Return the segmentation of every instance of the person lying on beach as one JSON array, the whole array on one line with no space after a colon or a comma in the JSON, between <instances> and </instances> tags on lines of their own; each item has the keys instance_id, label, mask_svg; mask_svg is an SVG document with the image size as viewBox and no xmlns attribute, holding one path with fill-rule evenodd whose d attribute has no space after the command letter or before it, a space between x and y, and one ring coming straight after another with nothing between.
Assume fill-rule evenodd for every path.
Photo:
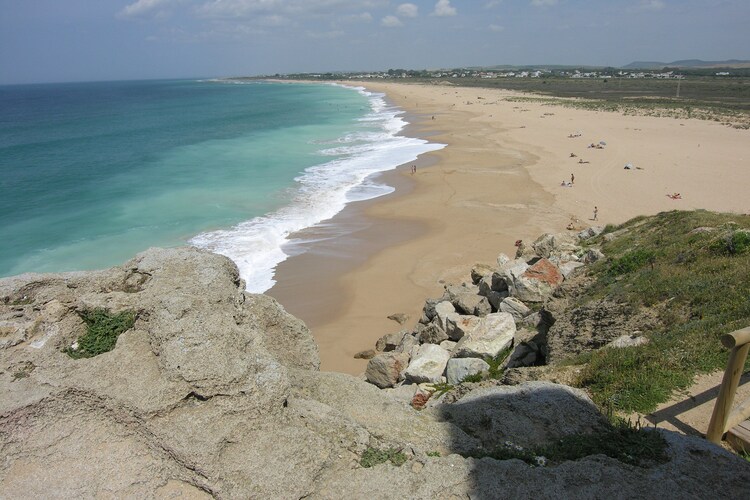
<instances>
[{"instance_id":1,"label":"person lying on beach","mask_svg":"<svg viewBox=\"0 0 750 500\"><path fill-rule=\"evenodd\" d=\"M665 195L671 199L681 199L681 194L679 193L676 193L672 194Z\"/></svg>"},{"instance_id":2,"label":"person lying on beach","mask_svg":"<svg viewBox=\"0 0 750 500\"><path fill-rule=\"evenodd\" d=\"M571 158L576 157L578 156L576 154L571 152L570 155Z\"/></svg>"},{"instance_id":3,"label":"person lying on beach","mask_svg":"<svg viewBox=\"0 0 750 500\"><path fill-rule=\"evenodd\" d=\"M584 161L583 159L579 159L578 163L581 164L586 164L591 162L588 161Z\"/></svg>"}]
</instances>

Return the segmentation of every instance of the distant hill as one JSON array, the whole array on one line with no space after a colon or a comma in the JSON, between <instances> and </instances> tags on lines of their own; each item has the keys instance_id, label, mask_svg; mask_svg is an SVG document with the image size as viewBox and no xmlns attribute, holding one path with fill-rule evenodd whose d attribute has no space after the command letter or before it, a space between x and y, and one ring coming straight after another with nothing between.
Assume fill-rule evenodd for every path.
<instances>
[{"instance_id":1,"label":"distant hill","mask_svg":"<svg viewBox=\"0 0 750 500\"><path fill-rule=\"evenodd\" d=\"M684 68L746 68L750 67L750 60L739 60L735 59L720 61L705 61L697 59L691 59L687 60L680 60L671 62L641 61L636 61L622 67L622 69L660 69L665 67Z\"/></svg>"}]
</instances>

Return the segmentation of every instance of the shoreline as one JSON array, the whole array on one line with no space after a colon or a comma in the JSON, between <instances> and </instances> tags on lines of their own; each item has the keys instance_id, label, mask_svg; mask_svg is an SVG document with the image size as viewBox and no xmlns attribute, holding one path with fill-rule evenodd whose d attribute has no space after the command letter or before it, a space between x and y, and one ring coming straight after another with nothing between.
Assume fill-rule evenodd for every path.
<instances>
[{"instance_id":1,"label":"shoreline","mask_svg":"<svg viewBox=\"0 0 750 500\"><path fill-rule=\"evenodd\" d=\"M378 177L398 184L395 194L349 205L328 223L345 223L360 227L347 242L346 251L359 258L333 264L330 248L318 247L301 256L292 256L277 268L277 286L267 292L307 323L321 348L322 370L362 374L368 361L352 359L355 352L372 348L378 337L413 325L419 318L424 298L440 295L444 282L461 282L474 262L493 262L499 252L514 253L514 240L534 238L545 232L561 232L571 221L576 228L594 224L616 223L665 210L703 208L720 211L747 212L742 186L750 182L750 149L747 132L707 122L638 116L574 109L516 99L520 93L492 89L375 82L345 82L386 94L388 100L406 112L410 126L401 133L447 144L445 149L420 155L420 161L436 162L411 176L403 166ZM406 313L411 317L403 327L386 317L394 313ZM608 144L602 150L586 147L602 140ZM599 207L599 222L591 221L593 206ZM575 175L574 188L559 186ZM680 201L665 197L672 192L681 192ZM312 288L301 289L298 283L313 282ZM567 136L582 129L582 137ZM316 292L314 308L308 298ZM622 169L627 162L635 167Z\"/></svg>"}]
</instances>

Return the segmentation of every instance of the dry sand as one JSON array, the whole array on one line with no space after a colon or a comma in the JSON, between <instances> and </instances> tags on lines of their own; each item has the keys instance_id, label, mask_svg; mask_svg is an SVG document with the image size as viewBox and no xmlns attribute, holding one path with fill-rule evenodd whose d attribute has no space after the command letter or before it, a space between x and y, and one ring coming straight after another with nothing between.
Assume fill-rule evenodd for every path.
<instances>
[{"instance_id":1,"label":"dry sand","mask_svg":"<svg viewBox=\"0 0 750 500\"><path fill-rule=\"evenodd\" d=\"M425 298L440 296L443 283L467 281L470 268L476 262L493 263L498 253L513 254L516 239L532 240L544 232L562 232L572 220L578 228L591 225L594 206L598 207L599 224L623 222L635 216L675 209L699 209L747 213L750 209L750 132L700 120L632 116L562 107L526 100L522 94L499 90L445 86L366 82L366 88L386 93L391 102L405 109L412 124L407 131L447 145L444 149L419 158L417 175L412 175L408 164L382 178L398 188L394 195L350 206L327 225L311 229L302 236L318 239L337 226L336 236L309 246L309 251L278 266L277 285L268 292L309 325L321 349L322 370L362 374L367 362L353 359L355 352L371 348L380 336L416 324ZM412 317L403 327L386 317L399 311ZM559 186L575 175L574 187ZM674 201L665 195L680 192L682 199ZM604 149L586 147L605 140ZM581 137L567 137L580 131Z\"/></svg>"}]
</instances>

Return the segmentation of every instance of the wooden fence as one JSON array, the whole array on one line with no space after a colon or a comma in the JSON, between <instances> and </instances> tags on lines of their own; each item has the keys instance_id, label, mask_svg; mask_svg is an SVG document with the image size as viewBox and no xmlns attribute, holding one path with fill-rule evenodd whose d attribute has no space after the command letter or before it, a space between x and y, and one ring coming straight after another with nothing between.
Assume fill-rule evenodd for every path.
<instances>
[{"instance_id":1,"label":"wooden fence","mask_svg":"<svg viewBox=\"0 0 750 500\"><path fill-rule=\"evenodd\" d=\"M722 336L721 341L724 346L731 349L727 366L706 435L707 440L719 444L725 432L739 424L750 416L750 399L745 400L732 410L732 408L736 392L750 348L750 326Z\"/></svg>"}]
</instances>

